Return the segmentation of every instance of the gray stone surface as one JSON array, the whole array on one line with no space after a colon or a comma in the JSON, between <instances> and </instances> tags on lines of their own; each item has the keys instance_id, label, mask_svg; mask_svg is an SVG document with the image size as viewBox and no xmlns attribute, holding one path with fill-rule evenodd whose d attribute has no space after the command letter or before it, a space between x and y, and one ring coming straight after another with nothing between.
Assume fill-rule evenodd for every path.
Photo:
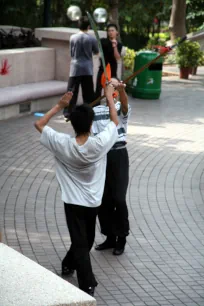
<instances>
[{"instance_id":1,"label":"gray stone surface","mask_svg":"<svg viewBox=\"0 0 204 306\"><path fill-rule=\"evenodd\" d=\"M98 252L93 249L91 253L94 272L99 283L96 292L97 305L115 305L156 306L204 305L204 152L204 96L203 75L199 75L188 81L179 80L175 77L163 79L163 88L160 100L153 101L130 99L132 107L132 115L129 126L128 147L130 159L130 183L127 196L131 229L125 253L119 257L114 257L110 251ZM34 116L24 117L0 122L0 215L3 216L2 225L5 243L54 272L60 275L61 261L70 245L70 239L66 226L63 208L60 198L60 191L55 178L53 156L39 144L39 135L33 128ZM60 114L52 120L51 125L60 131L71 131L70 125L63 122L63 118ZM96 243L103 241L97 224ZM76 285L76 275L68 280Z\"/></svg>"},{"instance_id":2,"label":"gray stone surface","mask_svg":"<svg viewBox=\"0 0 204 306\"><path fill-rule=\"evenodd\" d=\"M51 48L34 47L32 48L22 48L12 49L0 50L0 62L6 59L8 60L8 65L11 66L7 75L0 75L0 88L15 86L22 84L32 83L53 80L55 76L55 50Z\"/></svg>"},{"instance_id":3,"label":"gray stone surface","mask_svg":"<svg viewBox=\"0 0 204 306\"><path fill-rule=\"evenodd\" d=\"M1 88L0 91L0 107L19 103L24 102L26 102L43 98L57 96L62 95L66 92L67 88L67 82L60 81L54 80L49 80L51 81L38 82L26 84L23 84L16 86Z\"/></svg>"},{"instance_id":4,"label":"gray stone surface","mask_svg":"<svg viewBox=\"0 0 204 306\"><path fill-rule=\"evenodd\" d=\"M5 245L0 242L0 289L1 287L0 296L0 305L5 306L60 306L69 306L73 305L86 306L95 306L96 302L95 299L64 280L63 280L53 273L34 262L20 253Z\"/></svg>"}]
</instances>

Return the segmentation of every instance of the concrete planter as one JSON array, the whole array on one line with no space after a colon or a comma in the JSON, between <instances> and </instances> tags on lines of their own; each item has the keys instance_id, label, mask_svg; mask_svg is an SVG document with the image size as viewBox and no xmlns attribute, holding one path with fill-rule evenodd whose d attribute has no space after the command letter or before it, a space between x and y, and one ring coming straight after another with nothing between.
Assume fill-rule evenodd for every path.
<instances>
[{"instance_id":1,"label":"concrete planter","mask_svg":"<svg viewBox=\"0 0 204 306\"><path fill-rule=\"evenodd\" d=\"M193 67L192 70L192 75L196 75L197 73L197 68L199 67Z\"/></svg>"}]
</instances>

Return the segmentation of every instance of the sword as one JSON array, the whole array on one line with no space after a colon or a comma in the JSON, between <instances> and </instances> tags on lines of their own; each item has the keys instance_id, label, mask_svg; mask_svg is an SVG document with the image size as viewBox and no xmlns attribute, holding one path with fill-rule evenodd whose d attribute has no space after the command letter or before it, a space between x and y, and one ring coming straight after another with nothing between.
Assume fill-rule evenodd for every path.
<instances>
[{"instance_id":1,"label":"sword","mask_svg":"<svg viewBox=\"0 0 204 306\"><path fill-rule=\"evenodd\" d=\"M104 55L100 39L97 29L97 27L90 13L88 11L86 12L90 23L93 30L95 34L97 40L100 53L100 56L101 58L104 71L105 79L106 77L106 81L107 85L109 83L108 76L106 69L106 67Z\"/></svg>"}]
</instances>

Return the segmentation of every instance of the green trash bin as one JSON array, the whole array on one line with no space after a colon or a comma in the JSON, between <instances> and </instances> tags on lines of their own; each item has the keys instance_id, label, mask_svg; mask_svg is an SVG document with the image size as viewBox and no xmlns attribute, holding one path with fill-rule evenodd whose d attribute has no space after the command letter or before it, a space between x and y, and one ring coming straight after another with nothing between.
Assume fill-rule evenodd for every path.
<instances>
[{"instance_id":1,"label":"green trash bin","mask_svg":"<svg viewBox=\"0 0 204 306\"><path fill-rule=\"evenodd\" d=\"M154 63L147 68L137 76L133 79L132 86L132 96L137 98L146 99L159 99L161 91L162 69L163 61L163 57L161 57ZM159 55L159 53L152 51L142 51L137 54L137 55L135 59L134 71L138 70L139 69L143 66L148 63Z\"/></svg>"}]
</instances>

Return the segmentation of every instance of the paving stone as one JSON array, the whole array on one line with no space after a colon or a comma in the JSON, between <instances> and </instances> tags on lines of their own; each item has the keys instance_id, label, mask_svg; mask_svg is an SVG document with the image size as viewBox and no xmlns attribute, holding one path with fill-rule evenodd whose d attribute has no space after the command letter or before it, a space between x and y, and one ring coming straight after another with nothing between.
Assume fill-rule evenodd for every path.
<instances>
[{"instance_id":1,"label":"paving stone","mask_svg":"<svg viewBox=\"0 0 204 306\"><path fill-rule=\"evenodd\" d=\"M130 182L127 195L131 227L131 231L125 253L120 257L114 257L110 251L97 252L93 249L91 254L94 272L99 283L96 292L97 305L150 306L204 305L204 158L203 148L204 144L204 110L203 97L204 75L201 69L201 74L188 81L178 81L173 77L163 79L163 89L160 101L130 99L132 113L129 124L127 141L130 160ZM35 118L31 115L0 122L0 171L0 211L4 242L55 273L60 274L61 261L70 245L70 238L68 232L62 203L60 199L60 189L55 178L53 157L39 142L39 135L33 127ZM71 125L64 122L62 115L57 115L50 123L53 128L66 133L71 131ZM97 223L96 242L104 241ZM77 285L76 275L68 280Z\"/></svg>"}]
</instances>

